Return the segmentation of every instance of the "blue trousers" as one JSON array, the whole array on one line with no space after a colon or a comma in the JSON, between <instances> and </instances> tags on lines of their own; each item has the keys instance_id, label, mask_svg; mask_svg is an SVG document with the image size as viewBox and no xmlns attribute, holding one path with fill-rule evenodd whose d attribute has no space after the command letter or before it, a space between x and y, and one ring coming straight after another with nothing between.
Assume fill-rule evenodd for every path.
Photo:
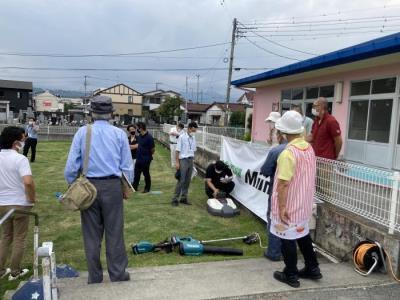
<instances>
[{"instance_id":1,"label":"blue trousers","mask_svg":"<svg viewBox=\"0 0 400 300\"><path fill-rule=\"evenodd\" d=\"M271 194L269 194L268 202L267 217L268 224L267 224L266 228L268 239L268 247L265 252L264 255L269 257L269 258L278 260L281 256L281 239L270 232L271 216Z\"/></svg>"}]
</instances>

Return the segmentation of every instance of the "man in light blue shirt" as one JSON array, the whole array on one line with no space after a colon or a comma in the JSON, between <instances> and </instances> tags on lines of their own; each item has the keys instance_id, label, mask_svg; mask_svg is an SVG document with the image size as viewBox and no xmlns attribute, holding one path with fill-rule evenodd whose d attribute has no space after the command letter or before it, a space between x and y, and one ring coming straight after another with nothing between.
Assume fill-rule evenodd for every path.
<instances>
[{"instance_id":1,"label":"man in light blue shirt","mask_svg":"<svg viewBox=\"0 0 400 300\"><path fill-rule=\"evenodd\" d=\"M108 271L111 281L125 281L130 280L129 274L126 270L128 262L123 234L124 217L123 212L123 200L129 197L123 193L121 182L122 172L127 178L132 183L133 162L127 137L124 131L111 125L109 121L112 117L113 108L111 98L106 96L95 96L91 101L91 108L92 116L95 121L92 126L92 130L87 177L96 188L98 197L88 209L81 211L81 220L86 259L89 273L88 284L103 282L103 272L100 260L101 245L104 233L105 235L106 254ZM79 129L75 135L72 143L65 169L65 179L70 184L78 177L83 167L83 161L85 149L87 126Z\"/></svg>"},{"instance_id":2,"label":"man in light blue shirt","mask_svg":"<svg viewBox=\"0 0 400 300\"><path fill-rule=\"evenodd\" d=\"M29 150L30 148L31 150L31 162L35 162L36 150L36 148L38 140L38 135L39 127L36 123L35 119L32 117L28 119L28 124L25 129L25 134L27 137L23 150L23 155L27 157Z\"/></svg>"},{"instance_id":3,"label":"man in light blue shirt","mask_svg":"<svg viewBox=\"0 0 400 300\"><path fill-rule=\"evenodd\" d=\"M92 134L90 151L88 172L87 177L92 178L105 177L112 176L121 177L123 172L130 181L133 182L133 162L127 137L124 131L112 125L106 120L96 120L92 126ZM80 128L74 137L65 169L65 179L70 184L77 178L82 168L83 161L85 150L85 144L87 125Z\"/></svg>"},{"instance_id":4,"label":"man in light blue shirt","mask_svg":"<svg viewBox=\"0 0 400 300\"><path fill-rule=\"evenodd\" d=\"M178 181L175 189L175 193L171 204L175 207L179 205L179 202L186 205L191 205L187 198L188 190L190 183L193 169L193 165L194 155L197 148L196 143L195 137L194 135L198 127L197 123L193 122L188 125L188 129L183 133L179 136L177 143L176 152L176 165L177 175L176 177ZM178 202L179 198L181 200Z\"/></svg>"}]
</instances>

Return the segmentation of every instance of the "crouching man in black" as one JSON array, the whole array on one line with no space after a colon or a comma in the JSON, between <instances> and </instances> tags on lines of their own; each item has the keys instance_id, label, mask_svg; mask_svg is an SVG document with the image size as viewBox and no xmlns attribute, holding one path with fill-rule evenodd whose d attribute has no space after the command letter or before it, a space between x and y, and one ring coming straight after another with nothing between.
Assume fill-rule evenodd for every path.
<instances>
[{"instance_id":1,"label":"crouching man in black","mask_svg":"<svg viewBox=\"0 0 400 300\"><path fill-rule=\"evenodd\" d=\"M209 198L216 198L218 193L224 192L228 198L234 188L235 184L232 180L233 176L232 172L226 164L219 160L214 163L210 164L207 168L206 172L205 185L205 192Z\"/></svg>"}]
</instances>

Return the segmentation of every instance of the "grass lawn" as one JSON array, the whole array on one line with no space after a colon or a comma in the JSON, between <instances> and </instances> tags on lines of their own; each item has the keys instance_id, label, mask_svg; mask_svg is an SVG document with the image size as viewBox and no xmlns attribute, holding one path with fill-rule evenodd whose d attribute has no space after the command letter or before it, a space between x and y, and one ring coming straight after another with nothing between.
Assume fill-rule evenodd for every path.
<instances>
[{"instance_id":1,"label":"grass lawn","mask_svg":"<svg viewBox=\"0 0 400 300\"><path fill-rule=\"evenodd\" d=\"M201 240L246 235L253 232L259 232L265 241L264 225L255 217L243 209L240 216L230 219L225 219L209 215L206 210L206 196L204 192L204 181L198 177L192 181L189 192L189 198L193 205L173 208L170 204L176 181L173 177L174 171L170 166L170 152L161 145L157 143L155 156L151 166L152 184L152 191L161 191L161 194L143 194L139 192L132 195L130 199L125 202L125 239L129 260L129 267L136 267L203 262L230 259L261 257L264 251L256 244L249 246L239 241L221 244L221 246L242 248L244 252L244 257L230 257L206 255L197 257L189 257L181 256L177 253L166 254L162 252L145 254L137 256L132 255L130 245L141 240L146 240L156 243L174 234L183 236L188 235ZM39 142L36 162L32 164L33 175L36 183L38 202L34 210L40 214L40 243L44 241L54 241L57 263L68 264L79 270L86 270L86 265L81 233L79 213L65 211L55 199L55 192L59 191L63 192L67 188L63 176L64 168L69 149L70 142ZM32 268L32 239L33 235L31 226L23 265ZM10 283L4 279L0 281L0 299L5 290L15 288L16 283ZM103 269L106 269L104 250L102 256L103 264ZM143 177L139 191L143 189Z\"/></svg>"}]
</instances>

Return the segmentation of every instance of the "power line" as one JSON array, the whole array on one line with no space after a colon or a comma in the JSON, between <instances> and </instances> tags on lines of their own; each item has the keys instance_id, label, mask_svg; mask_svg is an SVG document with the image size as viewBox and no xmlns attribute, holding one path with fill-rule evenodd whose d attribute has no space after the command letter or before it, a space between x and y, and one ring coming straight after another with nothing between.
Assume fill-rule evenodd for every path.
<instances>
[{"instance_id":1,"label":"power line","mask_svg":"<svg viewBox=\"0 0 400 300\"><path fill-rule=\"evenodd\" d=\"M256 32L267 33L277 33L298 32L319 32L340 31L354 30L369 29L377 29L382 28L380 29L392 28L397 27L395 28L400 28L400 24L396 25L390 25L370 26L349 27L342 27L324 28L320 28L320 29L316 28L302 29L282 30L247 30L254 33Z\"/></svg>"},{"instance_id":2,"label":"power line","mask_svg":"<svg viewBox=\"0 0 400 300\"><path fill-rule=\"evenodd\" d=\"M4 52L0 52L0 55L6 56L41 57L59 57L66 58L89 57L118 57L135 56L145 54L169 53L174 52L193 50L200 49L209 48L227 44L229 44L225 42L219 43L197 46L193 47L181 48L165 50L154 51L136 52L127 53L105 54L59 54L49 53L45 54L41 53L20 53Z\"/></svg>"},{"instance_id":3,"label":"power line","mask_svg":"<svg viewBox=\"0 0 400 300\"><path fill-rule=\"evenodd\" d=\"M244 36L245 39L258 48L266 52L274 55L277 56L291 60L300 61L299 59L294 58L286 56L276 53L264 48L264 47L259 46L259 45L251 40L246 36Z\"/></svg>"},{"instance_id":4,"label":"power line","mask_svg":"<svg viewBox=\"0 0 400 300\"><path fill-rule=\"evenodd\" d=\"M340 33L334 33L331 35L323 35L325 36L317 35L309 35L309 37L302 37L296 34L290 35L280 36L279 35L277 40L274 41L278 41L284 42L301 41L313 41L330 39L339 37L344 38L353 38L354 36L358 36L367 34L369 35L373 34L379 36L383 34L393 33L399 31L390 31L386 30L384 31L374 31L350 33L345 33L347 34L343 35ZM273 35L264 35L262 36L271 37L276 37ZM260 38L256 35L252 36L248 36L254 38ZM246 43L239 43L237 44L244 45L249 45Z\"/></svg>"},{"instance_id":5,"label":"power line","mask_svg":"<svg viewBox=\"0 0 400 300\"><path fill-rule=\"evenodd\" d=\"M368 24L378 23L391 24L394 22L398 22L400 19L400 17L395 19L389 20L376 20L372 21L368 20L356 21L346 21L336 22L322 23L322 24L311 21L307 23L299 24L293 24L291 23L286 25L282 25L266 24L267 25L259 24L242 24L247 27L260 28L268 29L279 28L291 28L296 27L294 28L303 27L322 27L338 25L348 25L359 24L370 23Z\"/></svg>"},{"instance_id":6,"label":"power line","mask_svg":"<svg viewBox=\"0 0 400 300\"><path fill-rule=\"evenodd\" d=\"M345 15L350 13L364 11L373 10L375 11L381 9L385 9L389 8L400 7L400 5L382 5L384 6L368 7L370 8L357 9L347 10L334 12L332 13L324 13L316 15L307 16L299 17L300 16L293 17L293 16L288 18L272 19L273 20L289 20L300 19L319 18L337 15ZM258 20L254 20L255 23Z\"/></svg>"},{"instance_id":7,"label":"power line","mask_svg":"<svg viewBox=\"0 0 400 300\"><path fill-rule=\"evenodd\" d=\"M297 52L305 54L315 56L313 55L318 55L318 54L305 51L292 48L269 39L264 36L261 35L250 29L247 30L250 32L251 32L265 40L273 44L281 47L287 49Z\"/></svg>"},{"instance_id":8,"label":"power line","mask_svg":"<svg viewBox=\"0 0 400 300\"><path fill-rule=\"evenodd\" d=\"M372 31L344 31L325 33L315 33L305 34L301 33L283 34L276 33L272 34L262 35L264 37L297 37L301 36L306 37L330 36L337 36L353 34L382 33L391 33L398 32L398 30L386 30L380 29L382 30ZM253 37L255 36L251 36L249 37Z\"/></svg>"},{"instance_id":9,"label":"power line","mask_svg":"<svg viewBox=\"0 0 400 300\"><path fill-rule=\"evenodd\" d=\"M31 67L9 66L3 66L5 67L0 67L0 69L28 70L55 71L102 71L125 72L148 71L152 72L152 71L156 72L161 71L171 72L176 71L225 71L229 68L124 68L126 69L118 68L74 68L52 67ZM236 67L235 70L241 70L260 69L260 68ZM266 68L261 68L262 69L271 69L268 67Z\"/></svg>"}]
</instances>

